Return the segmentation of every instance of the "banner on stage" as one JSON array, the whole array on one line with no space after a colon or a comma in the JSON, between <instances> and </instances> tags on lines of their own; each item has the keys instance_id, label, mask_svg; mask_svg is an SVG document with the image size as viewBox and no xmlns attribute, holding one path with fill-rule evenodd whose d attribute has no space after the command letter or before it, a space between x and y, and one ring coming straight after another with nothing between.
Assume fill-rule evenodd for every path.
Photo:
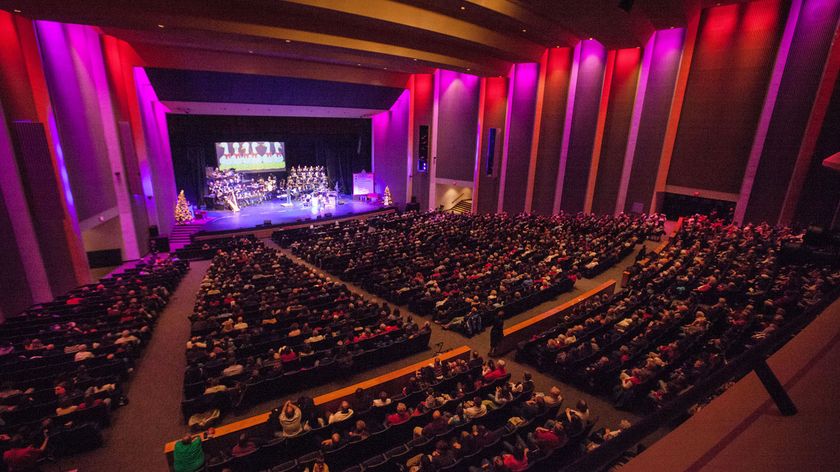
<instances>
[{"instance_id":1,"label":"banner on stage","mask_svg":"<svg viewBox=\"0 0 840 472\"><path fill-rule=\"evenodd\" d=\"M353 174L353 195L365 195L374 193L374 173L368 173L364 172Z\"/></svg>"},{"instance_id":2,"label":"banner on stage","mask_svg":"<svg viewBox=\"0 0 840 472\"><path fill-rule=\"evenodd\" d=\"M218 166L220 170L234 169L239 172L260 172L283 171L286 167L284 142L256 141L250 142L219 142L215 143Z\"/></svg>"}]
</instances>

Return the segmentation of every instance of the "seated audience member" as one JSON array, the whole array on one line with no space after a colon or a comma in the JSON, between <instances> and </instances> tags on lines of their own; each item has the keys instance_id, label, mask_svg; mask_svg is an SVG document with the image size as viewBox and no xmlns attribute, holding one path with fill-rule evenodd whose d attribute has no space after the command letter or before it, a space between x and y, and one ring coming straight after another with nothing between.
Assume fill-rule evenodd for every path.
<instances>
[{"instance_id":1,"label":"seated audience member","mask_svg":"<svg viewBox=\"0 0 840 472\"><path fill-rule=\"evenodd\" d=\"M173 453L173 467L176 472L196 472L203 469L205 460L204 453L200 436L192 436L188 434L180 441L176 442Z\"/></svg>"},{"instance_id":2,"label":"seated audience member","mask_svg":"<svg viewBox=\"0 0 840 472\"><path fill-rule=\"evenodd\" d=\"M354 427L348 433L352 441L356 439L362 440L367 439L370 435L370 433L365 422L362 420L357 420Z\"/></svg>"},{"instance_id":3,"label":"seated audience member","mask_svg":"<svg viewBox=\"0 0 840 472\"><path fill-rule=\"evenodd\" d=\"M391 414L387 415L386 420L390 425L395 425L403 423L407 421L411 418L411 414L407 410L407 406L403 403L398 403L395 412Z\"/></svg>"},{"instance_id":4,"label":"seated audience member","mask_svg":"<svg viewBox=\"0 0 840 472\"><path fill-rule=\"evenodd\" d=\"M237 443L232 449L231 454L234 457L238 457L242 456L247 455L257 450L258 447L255 442L251 440L244 434L245 433L241 434Z\"/></svg>"},{"instance_id":5,"label":"seated audience member","mask_svg":"<svg viewBox=\"0 0 840 472\"><path fill-rule=\"evenodd\" d=\"M31 444L26 444L20 435L13 437L11 443L12 447L7 450L3 454L3 460L7 468L8 472L35 472L39 470L38 462L43 456L49 441L49 437L46 434L42 443L38 448Z\"/></svg>"},{"instance_id":6,"label":"seated audience member","mask_svg":"<svg viewBox=\"0 0 840 472\"><path fill-rule=\"evenodd\" d=\"M506 364L504 360L499 360L495 364L492 369L485 373L483 377L486 382L491 382L503 378L507 373L505 369Z\"/></svg>"},{"instance_id":7,"label":"seated audience member","mask_svg":"<svg viewBox=\"0 0 840 472\"><path fill-rule=\"evenodd\" d=\"M509 443L505 443L505 447L509 452L502 455L505 466L512 472L520 472L526 470L528 467L528 454L529 450L522 440L522 439L517 436L517 445L510 445Z\"/></svg>"},{"instance_id":8,"label":"seated audience member","mask_svg":"<svg viewBox=\"0 0 840 472\"><path fill-rule=\"evenodd\" d=\"M348 419L353 416L354 411L350 408L350 404L346 401L342 401L338 410L330 415L328 420L328 424L337 423Z\"/></svg>"},{"instance_id":9,"label":"seated audience member","mask_svg":"<svg viewBox=\"0 0 840 472\"><path fill-rule=\"evenodd\" d=\"M301 420L302 416L301 409L296 405L290 401L286 401L282 409L282 411L278 419L282 428L283 435L287 437L295 436L303 432L304 428Z\"/></svg>"}]
</instances>

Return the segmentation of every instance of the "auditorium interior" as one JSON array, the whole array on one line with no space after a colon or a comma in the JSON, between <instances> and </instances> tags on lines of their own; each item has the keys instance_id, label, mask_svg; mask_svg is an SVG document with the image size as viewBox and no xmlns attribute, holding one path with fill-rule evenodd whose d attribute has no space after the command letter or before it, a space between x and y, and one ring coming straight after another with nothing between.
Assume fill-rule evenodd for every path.
<instances>
[{"instance_id":1,"label":"auditorium interior","mask_svg":"<svg viewBox=\"0 0 840 472\"><path fill-rule=\"evenodd\" d=\"M840 361L840 0L133 0L0 0L0 454L0 471L414 472L838 470Z\"/></svg>"}]
</instances>

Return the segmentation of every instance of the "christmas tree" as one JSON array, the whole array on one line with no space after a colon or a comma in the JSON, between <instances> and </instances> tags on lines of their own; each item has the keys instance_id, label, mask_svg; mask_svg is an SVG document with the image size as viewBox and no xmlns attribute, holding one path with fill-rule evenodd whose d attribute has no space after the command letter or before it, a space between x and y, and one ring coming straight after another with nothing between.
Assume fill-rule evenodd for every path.
<instances>
[{"instance_id":1,"label":"christmas tree","mask_svg":"<svg viewBox=\"0 0 840 472\"><path fill-rule=\"evenodd\" d=\"M383 205L385 206L389 206L393 204L393 203L390 190L388 186L387 185L384 192L383 201Z\"/></svg>"},{"instance_id":2,"label":"christmas tree","mask_svg":"<svg viewBox=\"0 0 840 472\"><path fill-rule=\"evenodd\" d=\"M194 218L193 214L190 208L190 206L186 198L183 190L181 190L179 194L175 209L175 218L177 224L185 224L191 222Z\"/></svg>"}]
</instances>

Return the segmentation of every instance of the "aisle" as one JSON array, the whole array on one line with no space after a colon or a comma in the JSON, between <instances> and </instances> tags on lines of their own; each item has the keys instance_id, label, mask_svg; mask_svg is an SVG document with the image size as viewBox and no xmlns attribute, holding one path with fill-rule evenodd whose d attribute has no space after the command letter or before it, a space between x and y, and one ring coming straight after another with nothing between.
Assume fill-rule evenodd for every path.
<instances>
[{"instance_id":1,"label":"aisle","mask_svg":"<svg viewBox=\"0 0 840 472\"><path fill-rule=\"evenodd\" d=\"M130 403L114 412L111 427L104 431L105 443L103 447L85 454L62 459L59 464L62 470L75 467L82 471L163 471L168 470L162 450L164 441L184 434L186 428L181 419L180 404L182 397L183 374L186 364L184 346L189 336L190 326L187 316L192 310L196 294L210 261L194 261L161 315L150 342L135 367L135 372L129 382L127 393ZM55 467L45 467L44 471L55 470Z\"/></svg>"}]
</instances>

